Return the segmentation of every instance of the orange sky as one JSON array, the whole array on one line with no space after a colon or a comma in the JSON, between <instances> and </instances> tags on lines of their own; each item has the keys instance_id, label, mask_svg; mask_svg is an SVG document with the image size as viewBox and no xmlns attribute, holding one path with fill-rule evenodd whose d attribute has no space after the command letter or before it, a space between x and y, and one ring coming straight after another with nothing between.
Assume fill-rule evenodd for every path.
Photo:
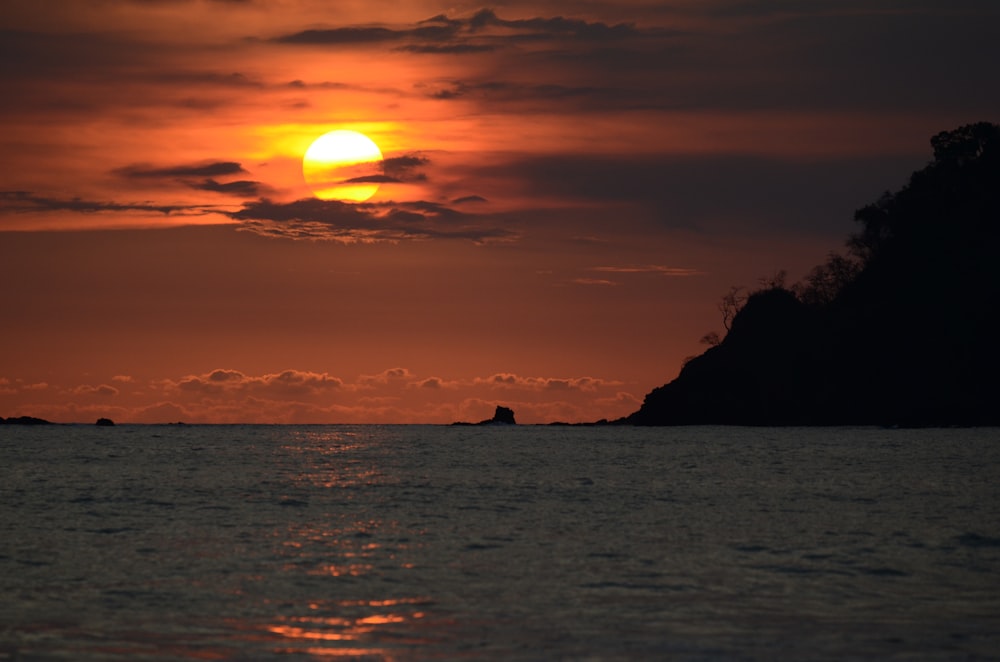
<instances>
[{"instance_id":1,"label":"orange sky","mask_svg":"<svg viewBox=\"0 0 1000 662\"><path fill-rule=\"evenodd\" d=\"M1000 100L991 69L1000 58L1000 11L987 1L934 2L737 0L559 3L337 2L314 0L100 0L46 3L6 0L0 8L0 148L0 297L0 416L32 415L69 423L107 416L122 422L446 422L489 418L496 404L511 406L521 422L586 421L628 415L650 389L672 379L707 331L722 331L716 303L731 285L750 285L782 268L798 280L852 232L852 211L900 185L931 156L927 141L934 133L977 120L997 121ZM382 148L388 182L361 205L316 200L302 181L301 154L319 134L341 128L363 131Z\"/></svg>"}]
</instances>

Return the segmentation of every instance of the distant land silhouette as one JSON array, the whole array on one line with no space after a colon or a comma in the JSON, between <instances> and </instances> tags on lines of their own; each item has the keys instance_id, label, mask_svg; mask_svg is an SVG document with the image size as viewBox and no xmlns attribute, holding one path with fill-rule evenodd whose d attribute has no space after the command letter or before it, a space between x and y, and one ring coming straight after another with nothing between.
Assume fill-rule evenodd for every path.
<instances>
[{"instance_id":1,"label":"distant land silhouette","mask_svg":"<svg viewBox=\"0 0 1000 662\"><path fill-rule=\"evenodd\" d=\"M724 338L709 333L703 340L713 346L687 362L675 380L650 392L639 410L615 422L645 425L726 424L781 425L873 424L911 426L1000 425L1000 339L996 330L1000 314L1000 126L982 121L933 136L933 161L911 176L907 185L854 213L861 229L847 239L847 255L833 254L798 284L787 288L781 273L750 293L735 287L719 304L727 331Z\"/></svg>"},{"instance_id":2,"label":"distant land silhouette","mask_svg":"<svg viewBox=\"0 0 1000 662\"><path fill-rule=\"evenodd\" d=\"M487 419L474 424L467 422L457 422L451 424L453 425L516 425L514 411L508 407L497 405L494 415L491 419Z\"/></svg>"},{"instance_id":3,"label":"distant land silhouette","mask_svg":"<svg viewBox=\"0 0 1000 662\"><path fill-rule=\"evenodd\" d=\"M55 425L51 421L31 416L22 416L7 418L0 417L0 424L21 425ZM110 418L98 418L95 425L100 426L114 426L115 424Z\"/></svg>"},{"instance_id":4,"label":"distant land silhouette","mask_svg":"<svg viewBox=\"0 0 1000 662\"><path fill-rule=\"evenodd\" d=\"M0 417L0 424L25 425L51 425L51 422L43 419L29 416L22 416L18 417L14 417L6 418Z\"/></svg>"}]
</instances>

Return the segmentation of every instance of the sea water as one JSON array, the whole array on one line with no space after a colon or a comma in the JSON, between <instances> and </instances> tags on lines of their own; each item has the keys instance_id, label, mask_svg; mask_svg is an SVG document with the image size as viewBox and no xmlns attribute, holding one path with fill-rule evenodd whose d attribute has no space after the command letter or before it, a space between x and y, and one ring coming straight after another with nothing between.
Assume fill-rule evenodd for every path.
<instances>
[{"instance_id":1,"label":"sea water","mask_svg":"<svg viewBox=\"0 0 1000 662\"><path fill-rule=\"evenodd\" d=\"M4 426L0 428L0 660L321 660L335 658L385 660L660 660L971 660L1000 658L1000 429L920 430L699 427L681 428L502 426Z\"/></svg>"}]
</instances>

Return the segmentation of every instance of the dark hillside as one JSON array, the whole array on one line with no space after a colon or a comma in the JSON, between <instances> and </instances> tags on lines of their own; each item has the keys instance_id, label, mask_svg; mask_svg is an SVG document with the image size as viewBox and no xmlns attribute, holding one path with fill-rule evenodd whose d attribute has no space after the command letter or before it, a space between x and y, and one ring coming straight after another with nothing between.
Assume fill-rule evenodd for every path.
<instances>
[{"instance_id":1,"label":"dark hillside","mask_svg":"<svg viewBox=\"0 0 1000 662\"><path fill-rule=\"evenodd\" d=\"M959 425L1000 423L1000 352L995 337L1000 311L1000 126L980 122L933 137L934 161L913 175L905 188L857 211L855 218L863 227L848 240L849 256L833 256L795 288L772 287L752 293L734 318L723 342L690 361L673 382L653 390L638 410L623 421L638 424L738 423L743 424L843 424Z\"/></svg>"}]
</instances>

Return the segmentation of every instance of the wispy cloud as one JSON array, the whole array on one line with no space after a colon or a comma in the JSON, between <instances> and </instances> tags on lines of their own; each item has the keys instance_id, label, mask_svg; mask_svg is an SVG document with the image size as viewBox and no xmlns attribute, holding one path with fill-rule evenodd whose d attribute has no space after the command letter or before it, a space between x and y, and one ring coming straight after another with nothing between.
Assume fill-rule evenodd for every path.
<instances>
[{"instance_id":1,"label":"wispy cloud","mask_svg":"<svg viewBox=\"0 0 1000 662\"><path fill-rule=\"evenodd\" d=\"M425 181L428 177L421 170L430 163L430 159L425 156L418 154L405 154L398 156L391 157L383 159L383 166L385 174L397 181Z\"/></svg>"},{"instance_id":2,"label":"wispy cloud","mask_svg":"<svg viewBox=\"0 0 1000 662\"><path fill-rule=\"evenodd\" d=\"M134 164L114 170L114 174L131 179L179 179L209 177L216 177L248 174L239 162L227 161L213 161L196 164L187 164L159 167L141 164Z\"/></svg>"},{"instance_id":3,"label":"wispy cloud","mask_svg":"<svg viewBox=\"0 0 1000 662\"><path fill-rule=\"evenodd\" d=\"M90 214L104 212L149 212L170 215L202 216L214 212L206 205L173 205L149 203L124 203L109 201L98 201L79 198L64 198L44 196L25 191L0 191L0 210L19 213L25 213L45 211L63 211Z\"/></svg>"},{"instance_id":4,"label":"wispy cloud","mask_svg":"<svg viewBox=\"0 0 1000 662\"><path fill-rule=\"evenodd\" d=\"M224 194L237 197L246 198L258 196L272 189L258 181L244 180L239 180L222 183L210 178L195 182L189 182L185 184L193 189Z\"/></svg>"},{"instance_id":5,"label":"wispy cloud","mask_svg":"<svg viewBox=\"0 0 1000 662\"><path fill-rule=\"evenodd\" d=\"M279 44L342 47L399 43L398 49L414 53L439 54L471 54L492 51L512 42L537 42L545 40L584 40L590 42L616 40L636 34L637 30L633 24L610 24L560 17L540 17L511 20L501 19L492 9L483 9L470 16L454 18L443 15L435 16L408 27L352 26L323 29L308 29L275 37L272 41Z\"/></svg>"},{"instance_id":6,"label":"wispy cloud","mask_svg":"<svg viewBox=\"0 0 1000 662\"><path fill-rule=\"evenodd\" d=\"M659 274L671 277L686 277L704 275L703 271L697 269L684 267L673 267L662 265L641 265L639 266L603 266L593 267L592 270L599 272L630 274Z\"/></svg>"},{"instance_id":7,"label":"wispy cloud","mask_svg":"<svg viewBox=\"0 0 1000 662\"><path fill-rule=\"evenodd\" d=\"M478 385L485 385L507 389L520 389L530 391L594 391L600 388L621 385L620 382L610 381L592 377L563 378L523 376L512 373L497 373L487 377L474 379L472 383Z\"/></svg>"},{"instance_id":8,"label":"wispy cloud","mask_svg":"<svg viewBox=\"0 0 1000 662\"><path fill-rule=\"evenodd\" d=\"M393 202L352 204L334 200L304 199L286 203L263 199L244 205L242 209L227 214L232 218L242 222L246 230L263 235L294 239L325 240L348 244L410 241L415 240L450 239L468 240L478 244L514 241L518 235L513 231L487 225L487 219L455 210L436 203L421 201L399 203Z\"/></svg>"},{"instance_id":9,"label":"wispy cloud","mask_svg":"<svg viewBox=\"0 0 1000 662\"><path fill-rule=\"evenodd\" d=\"M606 279L584 278L576 278L571 281L574 284L586 286L616 286L620 284L618 282Z\"/></svg>"},{"instance_id":10,"label":"wispy cloud","mask_svg":"<svg viewBox=\"0 0 1000 662\"><path fill-rule=\"evenodd\" d=\"M231 161L211 161L196 164L185 164L160 167L142 164L135 164L112 170L113 174L127 180L166 183L178 183L190 189L246 198L260 196L272 189L258 181L240 179L221 183L218 178L249 174L240 163Z\"/></svg>"},{"instance_id":11,"label":"wispy cloud","mask_svg":"<svg viewBox=\"0 0 1000 662\"><path fill-rule=\"evenodd\" d=\"M71 391L73 395L83 396L94 395L104 397L111 397L116 396L120 393L119 389L109 385L103 384L97 386L89 385L81 385L74 388Z\"/></svg>"}]
</instances>

